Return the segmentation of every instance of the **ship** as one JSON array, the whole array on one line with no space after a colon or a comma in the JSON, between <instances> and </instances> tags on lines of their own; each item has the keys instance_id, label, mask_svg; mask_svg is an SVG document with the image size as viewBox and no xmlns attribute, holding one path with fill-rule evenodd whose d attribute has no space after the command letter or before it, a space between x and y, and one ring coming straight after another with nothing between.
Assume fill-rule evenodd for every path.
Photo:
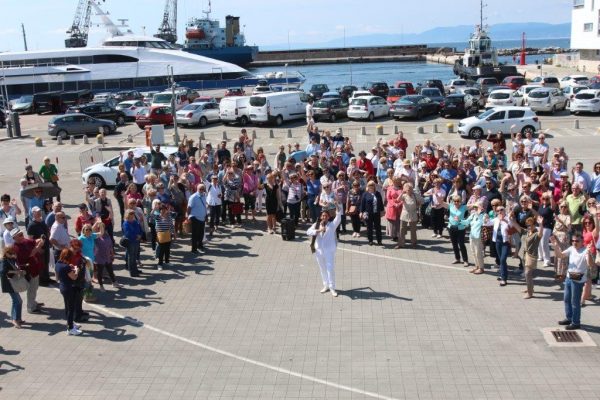
<instances>
[{"instance_id":1,"label":"ship","mask_svg":"<svg viewBox=\"0 0 600 400\"><path fill-rule=\"evenodd\" d=\"M508 76L516 76L520 75L514 65L499 64L497 49L492 45L492 41L483 22L483 1L480 1L480 24L475 26L475 31L471 35L468 46L465 50L463 58L456 59L453 68L454 74L469 81L476 81L477 79L486 77L495 78L500 82Z\"/></svg>"},{"instance_id":2,"label":"ship","mask_svg":"<svg viewBox=\"0 0 600 400\"><path fill-rule=\"evenodd\" d=\"M225 28L221 28L220 21L210 19L211 5L210 0L208 6L208 10L203 12L206 16L203 18L191 18L186 25L185 40L182 50L195 54L223 61L245 67L255 60L258 53L258 47L246 45L245 37L243 33L240 29L240 17L227 15L225 21Z\"/></svg>"}]
</instances>

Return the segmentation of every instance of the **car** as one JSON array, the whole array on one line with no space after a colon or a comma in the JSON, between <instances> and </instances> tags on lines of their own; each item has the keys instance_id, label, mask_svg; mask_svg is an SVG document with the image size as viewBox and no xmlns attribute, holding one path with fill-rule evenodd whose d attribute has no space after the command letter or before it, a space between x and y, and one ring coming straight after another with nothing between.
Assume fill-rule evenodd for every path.
<instances>
[{"instance_id":1,"label":"car","mask_svg":"<svg viewBox=\"0 0 600 400\"><path fill-rule=\"evenodd\" d=\"M267 93L272 93L273 91L270 86L259 85L255 87L252 92L252 95L257 95Z\"/></svg>"},{"instance_id":2,"label":"car","mask_svg":"<svg viewBox=\"0 0 600 400\"><path fill-rule=\"evenodd\" d=\"M173 99L173 91L168 90L158 93L156 93L153 97L151 104L152 107L163 106L171 106ZM175 91L175 97L174 101L175 105L175 109L178 110L184 107L191 102L186 92L184 91Z\"/></svg>"},{"instance_id":3,"label":"car","mask_svg":"<svg viewBox=\"0 0 600 400\"><path fill-rule=\"evenodd\" d=\"M329 87L325 84L313 84L310 89L309 92L313 99L316 100L320 99L325 92L330 92Z\"/></svg>"},{"instance_id":4,"label":"car","mask_svg":"<svg viewBox=\"0 0 600 400\"><path fill-rule=\"evenodd\" d=\"M558 78L551 76L538 76L531 80L531 84L538 85L544 87L549 87L560 88L560 83L558 79Z\"/></svg>"},{"instance_id":5,"label":"car","mask_svg":"<svg viewBox=\"0 0 600 400\"><path fill-rule=\"evenodd\" d=\"M587 89L591 89L593 88L587 86L581 85L576 85L574 86L568 86L564 88L563 87L563 92L567 98L569 103L572 101L576 94L583 90Z\"/></svg>"},{"instance_id":6,"label":"car","mask_svg":"<svg viewBox=\"0 0 600 400\"><path fill-rule=\"evenodd\" d=\"M577 114L585 112L588 113L600 113L600 89L585 89L576 94L571 101L570 106L570 113Z\"/></svg>"},{"instance_id":7,"label":"car","mask_svg":"<svg viewBox=\"0 0 600 400\"><path fill-rule=\"evenodd\" d=\"M120 91L115 94L114 97L117 102L121 102L131 100L141 100L143 99L143 95L141 93L136 90L127 90L123 91Z\"/></svg>"},{"instance_id":8,"label":"car","mask_svg":"<svg viewBox=\"0 0 600 400\"><path fill-rule=\"evenodd\" d=\"M345 100L349 99L353 93L353 92L358 90L358 87L351 85L344 85L346 86L342 86L339 90L340 97Z\"/></svg>"},{"instance_id":9,"label":"car","mask_svg":"<svg viewBox=\"0 0 600 400\"><path fill-rule=\"evenodd\" d=\"M463 79L452 79L446 84L445 89L447 93L455 93L460 90L460 89L468 86L467 81Z\"/></svg>"},{"instance_id":10,"label":"car","mask_svg":"<svg viewBox=\"0 0 600 400\"><path fill-rule=\"evenodd\" d=\"M407 81L398 81L394 83L394 88L402 88L406 90L408 95L416 94L416 91L412 83Z\"/></svg>"},{"instance_id":11,"label":"car","mask_svg":"<svg viewBox=\"0 0 600 400\"><path fill-rule=\"evenodd\" d=\"M152 161L152 155L150 149L147 147L141 147L137 148L131 148L120 153L121 154L106 161L92 165L84 169L82 175L82 182L85 186L90 182L94 182L97 187L102 188L109 186L115 186L117 183L117 177L119 173L119 166L127 156L128 152L133 152L135 157L145 156L149 163ZM178 152L178 148L173 146L161 146L161 152L167 157L174 155Z\"/></svg>"},{"instance_id":12,"label":"car","mask_svg":"<svg viewBox=\"0 0 600 400\"><path fill-rule=\"evenodd\" d=\"M587 76L583 75L567 75L560 80L560 86L561 88L565 88L566 86L583 85L588 85L589 83L589 79Z\"/></svg>"},{"instance_id":13,"label":"car","mask_svg":"<svg viewBox=\"0 0 600 400\"><path fill-rule=\"evenodd\" d=\"M101 132L105 135L115 132L117 128L115 121L103 119L98 119L82 113L70 113L52 117L48 124L48 135L55 137L60 137L65 140L68 136L95 134Z\"/></svg>"},{"instance_id":14,"label":"car","mask_svg":"<svg viewBox=\"0 0 600 400\"><path fill-rule=\"evenodd\" d=\"M121 126L125 124L126 118L126 114L122 111L112 107L106 104L94 103L89 103L84 105L78 106L73 106L68 108L67 113L81 113L100 119L108 119L114 121L117 125Z\"/></svg>"},{"instance_id":15,"label":"car","mask_svg":"<svg viewBox=\"0 0 600 400\"><path fill-rule=\"evenodd\" d=\"M386 82L380 82L367 82L363 87L364 90L368 90L372 95L381 97L386 98L389 92L389 87Z\"/></svg>"},{"instance_id":16,"label":"car","mask_svg":"<svg viewBox=\"0 0 600 400\"><path fill-rule=\"evenodd\" d=\"M109 92L101 92L103 93L98 93L94 95L93 102L102 103L103 103L114 100L114 94Z\"/></svg>"},{"instance_id":17,"label":"car","mask_svg":"<svg viewBox=\"0 0 600 400\"><path fill-rule=\"evenodd\" d=\"M567 107L568 100L561 90L552 87L548 88L545 87L532 90L529 94L527 104L533 111L540 112L549 112L553 114L559 110L565 110Z\"/></svg>"},{"instance_id":18,"label":"car","mask_svg":"<svg viewBox=\"0 0 600 400\"><path fill-rule=\"evenodd\" d=\"M521 96L518 100L518 104L515 105L520 106L526 106L527 104L529 94L532 90L537 89L543 87L537 84L528 84L520 87L517 91Z\"/></svg>"},{"instance_id":19,"label":"car","mask_svg":"<svg viewBox=\"0 0 600 400\"><path fill-rule=\"evenodd\" d=\"M347 113L349 119L367 119L371 121L378 117L387 116L389 113L390 107L385 100L385 99L379 96L362 96L352 100Z\"/></svg>"},{"instance_id":20,"label":"car","mask_svg":"<svg viewBox=\"0 0 600 400\"><path fill-rule=\"evenodd\" d=\"M139 128L142 129L149 125L173 125L173 117L172 112L170 106L154 106L144 110L140 112L136 115L136 123Z\"/></svg>"},{"instance_id":21,"label":"car","mask_svg":"<svg viewBox=\"0 0 600 400\"><path fill-rule=\"evenodd\" d=\"M321 97L322 99L327 98L340 98L340 96L339 92L335 91L331 91L323 93L322 97Z\"/></svg>"},{"instance_id":22,"label":"car","mask_svg":"<svg viewBox=\"0 0 600 400\"><path fill-rule=\"evenodd\" d=\"M440 104L431 100L430 98L420 95L407 95L390 106L390 115L397 120L403 117L413 117L419 120L424 116L436 114L439 112Z\"/></svg>"},{"instance_id":23,"label":"car","mask_svg":"<svg viewBox=\"0 0 600 400\"><path fill-rule=\"evenodd\" d=\"M420 87L418 91L418 94L429 98L433 101L439 103L443 101L444 97L438 88Z\"/></svg>"},{"instance_id":24,"label":"car","mask_svg":"<svg viewBox=\"0 0 600 400\"><path fill-rule=\"evenodd\" d=\"M143 104L150 105L152 102L153 96L158 93L160 93L157 91L149 91L145 92L141 92L142 96L143 94L143 99L141 100L145 103Z\"/></svg>"},{"instance_id":25,"label":"car","mask_svg":"<svg viewBox=\"0 0 600 400\"><path fill-rule=\"evenodd\" d=\"M361 97L370 96L372 96L370 92L365 90L357 90L353 92L349 100L350 104L355 98Z\"/></svg>"},{"instance_id":26,"label":"car","mask_svg":"<svg viewBox=\"0 0 600 400\"><path fill-rule=\"evenodd\" d=\"M481 77L483 78L478 78L475 84L475 85L482 93L485 97L489 93L489 89L490 87L497 86L499 83L496 78L492 77Z\"/></svg>"},{"instance_id":27,"label":"car","mask_svg":"<svg viewBox=\"0 0 600 400\"><path fill-rule=\"evenodd\" d=\"M524 135L528 133L535 134L540 128L540 124L539 119L533 110L527 107L502 106L490 109L478 115L462 119L459 123L458 132L460 136L476 139L482 139L487 131L497 132L500 131L506 134L510 134L511 126L515 125L517 131L519 131Z\"/></svg>"},{"instance_id":28,"label":"car","mask_svg":"<svg viewBox=\"0 0 600 400\"><path fill-rule=\"evenodd\" d=\"M438 88L443 97L445 94L445 89L442 81L438 79L428 79L418 84L419 87L430 88ZM419 91L417 88L417 92Z\"/></svg>"},{"instance_id":29,"label":"car","mask_svg":"<svg viewBox=\"0 0 600 400\"><path fill-rule=\"evenodd\" d=\"M232 96L228 97L224 97L219 104L219 116L221 121L225 124L234 123L238 123L242 126L247 125L250 120L249 111L249 104L250 96Z\"/></svg>"},{"instance_id":30,"label":"car","mask_svg":"<svg viewBox=\"0 0 600 400\"><path fill-rule=\"evenodd\" d=\"M142 100L129 100L118 103L115 109L124 112L126 120L135 120L137 114L140 109L146 107Z\"/></svg>"},{"instance_id":31,"label":"car","mask_svg":"<svg viewBox=\"0 0 600 400\"><path fill-rule=\"evenodd\" d=\"M195 102L184 107L176 112L177 124L187 126L194 126L194 125L202 127L206 126L210 122L215 122L220 120L219 107L217 103L207 102L202 103L198 102Z\"/></svg>"},{"instance_id":32,"label":"car","mask_svg":"<svg viewBox=\"0 0 600 400\"><path fill-rule=\"evenodd\" d=\"M392 104L404 96L408 95L407 89L403 88L390 88L388 95L386 99L389 104Z\"/></svg>"},{"instance_id":33,"label":"car","mask_svg":"<svg viewBox=\"0 0 600 400\"><path fill-rule=\"evenodd\" d=\"M328 120L331 122L335 122L339 118L346 118L347 116L349 105L348 103L340 98L325 98L325 97L313 103L313 117L315 121L322 120Z\"/></svg>"},{"instance_id":34,"label":"car","mask_svg":"<svg viewBox=\"0 0 600 400\"><path fill-rule=\"evenodd\" d=\"M468 94L460 94L457 93L446 96L440 104L440 115L445 118L449 116L457 116L468 117L472 114L477 113L479 108L477 100L472 96Z\"/></svg>"},{"instance_id":35,"label":"car","mask_svg":"<svg viewBox=\"0 0 600 400\"><path fill-rule=\"evenodd\" d=\"M489 93L485 108L488 109L500 106L514 106L521 103L521 98L520 94L516 91L512 89L499 89L493 91Z\"/></svg>"},{"instance_id":36,"label":"car","mask_svg":"<svg viewBox=\"0 0 600 400\"><path fill-rule=\"evenodd\" d=\"M467 94L471 96L479 109L485 105L485 101L481 92L478 88L472 87L464 87L466 88L461 88L457 90L457 94Z\"/></svg>"},{"instance_id":37,"label":"car","mask_svg":"<svg viewBox=\"0 0 600 400\"><path fill-rule=\"evenodd\" d=\"M196 98L195 97L194 103L209 103L218 104L218 103L217 99L213 96L200 96Z\"/></svg>"},{"instance_id":38,"label":"car","mask_svg":"<svg viewBox=\"0 0 600 400\"><path fill-rule=\"evenodd\" d=\"M515 90L519 89L519 88L527 83L526 79L522 76L516 75L518 76L509 76L503 79L503 80L500 85L508 86L510 89Z\"/></svg>"},{"instance_id":39,"label":"car","mask_svg":"<svg viewBox=\"0 0 600 400\"><path fill-rule=\"evenodd\" d=\"M245 96L245 93L242 87L229 87L231 88L227 88L225 92L224 97L239 96Z\"/></svg>"},{"instance_id":40,"label":"car","mask_svg":"<svg viewBox=\"0 0 600 400\"><path fill-rule=\"evenodd\" d=\"M12 105L11 111L21 114L26 114L33 113L34 111L33 95L20 96Z\"/></svg>"}]
</instances>

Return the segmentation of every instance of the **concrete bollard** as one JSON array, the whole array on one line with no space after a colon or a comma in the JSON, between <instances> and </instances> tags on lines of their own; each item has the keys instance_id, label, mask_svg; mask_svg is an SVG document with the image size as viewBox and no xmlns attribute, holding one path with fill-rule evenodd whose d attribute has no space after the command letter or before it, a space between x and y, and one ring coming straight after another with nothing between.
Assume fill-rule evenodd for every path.
<instances>
[{"instance_id":1,"label":"concrete bollard","mask_svg":"<svg viewBox=\"0 0 600 400\"><path fill-rule=\"evenodd\" d=\"M438 125L436 124L434 124L433 127L433 132L435 133L439 133L438 129Z\"/></svg>"},{"instance_id":2,"label":"concrete bollard","mask_svg":"<svg viewBox=\"0 0 600 400\"><path fill-rule=\"evenodd\" d=\"M420 134L424 134L424 127L422 126L418 126L417 129L417 133Z\"/></svg>"},{"instance_id":3,"label":"concrete bollard","mask_svg":"<svg viewBox=\"0 0 600 400\"><path fill-rule=\"evenodd\" d=\"M83 143L85 144L89 144L89 139L87 135L84 135L83 138Z\"/></svg>"},{"instance_id":4,"label":"concrete bollard","mask_svg":"<svg viewBox=\"0 0 600 400\"><path fill-rule=\"evenodd\" d=\"M288 129L287 134L287 138L291 138L293 137L292 132L292 130L290 129Z\"/></svg>"},{"instance_id":5,"label":"concrete bollard","mask_svg":"<svg viewBox=\"0 0 600 400\"><path fill-rule=\"evenodd\" d=\"M269 131L269 138L273 139L274 137L275 139L274 132L271 128Z\"/></svg>"},{"instance_id":6,"label":"concrete bollard","mask_svg":"<svg viewBox=\"0 0 600 400\"><path fill-rule=\"evenodd\" d=\"M97 142L97 144L101 144L100 145L104 144L104 135L101 133L96 136Z\"/></svg>"},{"instance_id":7,"label":"concrete bollard","mask_svg":"<svg viewBox=\"0 0 600 400\"><path fill-rule=\"evenodd\" d=\"M43 143L42 138L38 137L35 138L35 143L36 147L43 147Z\"/></svg>"},{"instance_id":8,"label":"concrete bollard","mask_svg":"<svg viewBox=\"0 0 600 400\"><path fill-rule=\"evenodd\" d=\"M199 141L205 140L205 135L204 131L201 131L200 134Z\"/></svg>"},{"instance_id":9,"label":"concrete bollard","mask_svg":"<svg viewBox=\"0 0 600 400\"><path fill-rule=\"evenodd\" d=\"M228 140L227 137L227 133L228 132L224 131L222 133L222 140L226 140L224 141Z\"/></svg>"},{"instance_id":10,"label":"concrete bollard","mask_svg":"<svg viewBox=\"0 0 600 400\"><path fill-rule=\"evenodd\" d=\"M394 125L394 135L398 135L399 134L399 130L397 125Z\"/></svg>"},{"instance_id":11,"label":"concrete bollard","mask_svg":"<svg viewBox=\"0 0 600 400\"><path fill-rule=\"evenodd\" d=\"M61 136L57 136L57 145L61 145L63 144L63 140Z\"/></svg>"},{"instance_id":12,"label":"concrete bollard","mask_svg":"<svg viewBox=\"0 0 600 400\"><path fill-rule=\"evenodd\" d=\"M454 125L453 123L449 123L446 125L447 129L447 133L454 133Z\"/></svg>"},{"instance_id":13,"label":"concrete bollard","mask_svg":"<svg viewBox=\"0 0 600 400\"><path fill-rule=\"evenodd\" d=\"M132 135L128 135L127 138L127 142L129 143L133 143L133 137Z\"/></svg>"},{"instance_id":14,"label":"concrete bollard","mask_svg":"<svg viewBox=\"0 0 600 400\"><path fill-rule=\"evenodd\" d=\"M384 133L384 129L383 125L377 125L376 129L377 135L383 135Z\"/></svg>"},{"instance_id":15,"label":"concrete bollard","mask_svg":"<svg viewBox=\"0 0 600 400\"><path fill-rule=\"evenodd\" d=\"M579 121L577 118L575 121L574 119L574 129L578 129L580 128Z\"/></svg>"},{"instance_id":16,"label":"concrete bollard","mask_svg":"<svg viewBox=\"0 0 600 400\"><path fill-rule=\"evenodd\" d=\"M252 130L252 139L257 139L257 135L256 130Z\"/></svg>"},{"instance_id":17,"label":"concrete bollard","mask_svg":"<svg viewBox=\"0 0 600 400\"><path fill-rule=\"evenodd\" d=\"M366 127L362 126L364 127L361 127L361 135L365 135L367 134L366 131Z\"/></svg>"},{"instance_id":18,"label":"concrete bollard","mask_svg":"<svg viewBox=\"0 0 600 400\"><path fill-rule=\"evenodd\" d=\"M70 136L70 144L73 145L77 144L74 136Z\"/></svg>"}]
</instances>

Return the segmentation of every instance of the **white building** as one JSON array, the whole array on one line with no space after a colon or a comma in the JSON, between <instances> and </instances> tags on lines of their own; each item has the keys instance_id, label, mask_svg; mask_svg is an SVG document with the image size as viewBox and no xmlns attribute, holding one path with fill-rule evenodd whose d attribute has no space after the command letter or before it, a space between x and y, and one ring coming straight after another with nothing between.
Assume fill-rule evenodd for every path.
<instances>
[{"instance_id":1,"label":"white building","mask_svg":"<svg viewBox=\"0 0 600 400\"><path fill-rule=\"evenodd\" d=\"M587 72L600 73L600 0L573 0L571 36L571 48L579 50L579 59L578 66L581 72Z\"/></svg>"}]
</instances>

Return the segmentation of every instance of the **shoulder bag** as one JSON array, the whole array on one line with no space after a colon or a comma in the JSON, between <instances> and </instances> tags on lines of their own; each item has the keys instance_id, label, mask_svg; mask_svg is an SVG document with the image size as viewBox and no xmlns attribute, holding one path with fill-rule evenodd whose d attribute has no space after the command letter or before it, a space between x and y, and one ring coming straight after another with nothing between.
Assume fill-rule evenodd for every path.
<instances>
[{"instance_id":1,"label":"shoulder bag","mask_svg":"<svg viewBox=\"0 0 600 400\"><path fill-rule=\"evenodd\" d=\"M25 272L20 270L11 278L8 278L11 285L14 291L18 293L27 291L29 287L29 282L25 277Z\"/></svg>"}]
</instances>

